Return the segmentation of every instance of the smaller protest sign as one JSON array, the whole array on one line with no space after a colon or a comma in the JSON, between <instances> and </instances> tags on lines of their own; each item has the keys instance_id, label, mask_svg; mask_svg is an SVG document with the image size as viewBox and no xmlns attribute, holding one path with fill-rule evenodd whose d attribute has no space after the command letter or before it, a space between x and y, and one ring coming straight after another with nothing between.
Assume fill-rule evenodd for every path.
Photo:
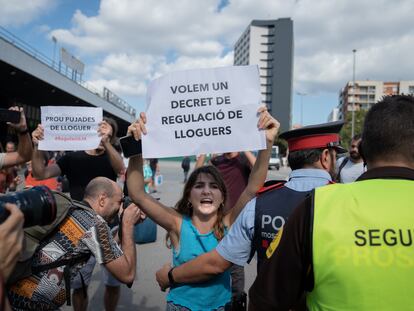
<instances>
[{"instance_id":1,"label":"smaller protest sign","mask_svg":"<svg viewBox=\"0 0 414 311\"><path fill-rule=\"evenodd\" d=\"M39 142L39 150L48 150L52 151L59 150L89 150L97 148L101 140L97 133L98 125L102 120L103 112L101 107L82 107L60 106L41 106L41 120L44 130L44 139Z\"/></svg>"},{"instance_id":2,"label":"smaller protest sign","mask_svg":"<svg viewBox=\"0 0 414 311\"><path fill-rule=\"evenodd\" d=\"M257 127L258 115L257 111L261 100L259 73L257 66L231 66L219 68L191 70L174 72L153 81L149 85L147 95L147 126L148 134L143 136L143 157L148 158L155 158L183 156L205 153L215 153L264 149L266 145L264 131L259 131Z\"/></svg>"}]
</instances>

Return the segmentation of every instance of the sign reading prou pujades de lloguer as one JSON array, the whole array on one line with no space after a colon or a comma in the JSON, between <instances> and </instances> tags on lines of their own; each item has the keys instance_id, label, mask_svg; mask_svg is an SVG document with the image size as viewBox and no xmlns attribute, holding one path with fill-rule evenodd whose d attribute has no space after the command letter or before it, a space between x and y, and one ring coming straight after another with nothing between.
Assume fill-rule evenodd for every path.
<instances>
[{"instance_id":1,"label":"sign reading prou pujades de lloguer","mask_svg":"<svg viewBox=\"0 0 414 311\"><path fill-rule=\"evenodd\" d=\"M102 120L103 112L101 107L82 107L60 106L41 106L41 122L44 129L44 139L39 142L39 150L49 150L53 151L60 150L89 150L97 148L101 140L97 132L99 124Z\"/></svg>"}]
</instances>

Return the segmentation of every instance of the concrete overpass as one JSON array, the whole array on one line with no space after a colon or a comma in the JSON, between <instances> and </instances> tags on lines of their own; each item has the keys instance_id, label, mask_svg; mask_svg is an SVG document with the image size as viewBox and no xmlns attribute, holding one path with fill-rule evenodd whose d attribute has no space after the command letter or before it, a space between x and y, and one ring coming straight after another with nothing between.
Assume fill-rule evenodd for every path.
<instances>
[{"instance_id":1,"label":"concrete overpass","mask_svg":"<svg viewBox=\"0 0 414 311\"><path fill-rule=\"evenodd\" d=\"M7 108L16 102L25 108L29 126L32 131L40 121L40 106L87 106L102 107L105 115L113 118L119 123L119 135L124 135L130 122L135 119L136 111L124 101L108 92L104 93L103 90L97 90L80 79L73 70L59 61L55 62L0 26L0 83L1 87L0 98L0 107ZM7 138L7 125L0 123L0 139L3 144Z\"/></svg>"}]
</instances>

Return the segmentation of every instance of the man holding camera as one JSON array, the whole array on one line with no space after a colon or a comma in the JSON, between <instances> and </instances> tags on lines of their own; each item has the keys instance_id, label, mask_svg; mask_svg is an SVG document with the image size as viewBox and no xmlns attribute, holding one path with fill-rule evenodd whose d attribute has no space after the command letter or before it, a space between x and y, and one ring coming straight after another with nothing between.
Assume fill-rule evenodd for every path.
<instances>
[{"instance_id":1,"label":"man holding camera","mask_svg":"<svg viewBox=\"0 0 414 311\"><path fill-rule=\"evenodd\" d=\"M41 180L62 175L66 175L69 182L69 191L72 199L78 200L82 200L83 198L86 185L94 178L100 176L109 178L111 180L116 181L117 175L122 173L125 169L123 161L121 157L114 147L117 131L117 125L114 119L104 117L99 127L98 132L101 137L101 142L97 149L67 153L54 164L45 167L43 153L37 149L38 141L43 139L44 133L43 127L40 123L37 128L32 134L33 141L35 145L32 161L32 173L34 177ZM92 256L88 263L80 272L79 276L72 282L73 294L73 303L75 311L86 311L88 304L87 289L95 264L94 258ZM114 310L119 299L120 291L120 284L111 275L105 274L105 281L106 286L104 298L106 310Z\"/></svg>"},{"instance_id":2,"label":"man holding camera","mask_svg":"<svg viewBox=\"0 0 414 311\"><path fill-rule=\"evenodd\" d=\"M10 214L6 220L0 224L0 289L3 287L4 283L8 278L14 267L19 257L23 241L23 228L24 218L22 213L15 204L10 204L6 203L0 207L7 210ZM15 106L8 110L20 112L20 118L19 123L8 123L10 127L14 128L18 135L19 139L19 143L17 151L6 153L0 153L0 168L6 168L23 163L24 163L30 159L32 152L32 145L27 127L26 120L24 113L23 108ZM0 310L4 310L7 308L4 304L6 301L2 299L1 294L0 295Z\"/></svg>"},{"instance_id":3,"label":"man holding camera","mask_svg":"<svg viewBox=\"0 0 414 311\"><path fill-rule=\"evenodd\" d=\"M120 187L113 181L104 177L97 177L87 185L83 202L85 208L72 208L66 217L57 228L54 234L43 240L40 244L32 258L32 274L28 277L20 280L11 286L8 292L9 301L15 310L57 310L67 299L70 292L68 286L70 279L73 279L91 255L120 281L127 284L134 281L136 269L136 251L133 236L134 225L145 217L136 205L131 204L125 209L122 224L121 247L117 244L112 235L108 224L118 213L123 200L123 195ZM66 265L42 271L36 271L36 267L67 259Z\"/></svg>"}]
</instances>

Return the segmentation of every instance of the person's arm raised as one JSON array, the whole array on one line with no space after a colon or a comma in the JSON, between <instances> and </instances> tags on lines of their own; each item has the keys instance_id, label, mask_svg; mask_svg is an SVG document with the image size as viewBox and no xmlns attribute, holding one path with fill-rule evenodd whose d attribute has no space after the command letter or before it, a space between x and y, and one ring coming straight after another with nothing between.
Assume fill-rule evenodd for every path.
<instances>
[{"instance_id":1,"label":"person's arm raised","mask_svg":"<svg viewBox=\"0 0 414 311\"><path fill-rule=\"evenodd\" d=\"M4 167L10 167L8 166L18 165L29 161L32 155L32 144L28 130L25 115L22 107L11 107L9 110L17 111L20 112L20 119L19 123L15 124L9 123L9 126L15 129L18 134L19 138L18 148L16 152L6 153L4 160Z\"/></svg>"},{"instance_id":2,"label":"person's arm raised","mask_svg":"<svg viewBox=\"0 0 414 311\"><path fill-rule=\"evenodd\" d=\"M256 157L255 156L251 151L244 151L244 154L249 163L251 167L253 167L256 161Z\"/></svg>"},{"instance_id":3,"label":"person's arm raised","mask_svg":"<svg viewBox=\"0 0 414 311\"><path fill-rule=\"evenodd\" d=\"M110 162L113 169L116 174L120 174L120 173L124 172L125 169L123 161L121 156L116 150L113 146L110 141L111 137L110 136L110 126L106 121L102 121L99 128L98 132L101 137L101 142L105 149Z\"/></svg>"},{"instance_id":4,"label":"person's arm raised","mask_svg":"<svg viewBox=\"0 0 414 311\"><path fill-rule=\"evenodd\" d=\"M274 140L277 135L280 126L279 122L270 115L265 106L261 106L258 111L260 115L258 123L258 128L262 130L266 130L266 149L260 150L255 163L250 174L247 186L246 187L235 204L225 216L225 224L231 226L247 202L254 198L257 192L263 185L266 179L270 157Z\"/></svg>"},{"instance_id":5,"label":"person's arm raised","mask_svg":"<svg viewBox=\"0 0 414 311\"><path fill-rule=\"evenodd\" d=\"M174 234L171 237L174 245L175 243L174 239L179 236L179 230L181 226L182 216L173 209L162 204L144 191L144 181L142 169L143 165L142 155L138 155L130 158L127 171L127 183L130 199L143 210L146 215L169 232ZM136 140L141 139L141 134L146 134L146 127L145 129L146 118L145 113L141 113L140 118L138 121L130 125L128 129L128 134L132 134Z\"/></svg>"},{"instance_id":6,"label":"person's arm raised","mask_svg":"<svg viewBox=\"0 0 414 311\"><path fill-rule=\"evenodd\" d=\"M43 151L38 150L37 146L40 140L42 140L44 135L44 129L40 123L34 132L33 130L32 137L34 145L34 150L32 156L32 175L37 179L42 180L61 175L61 169L57 164L53 164L47 167L45 164Z\"/></svg>"},{"instance_id":7,"label":"person's arm raised","mask_svg":"<svg viewBox=\"0 0 414 311\"><path fill-rule=\"evenodd\" d=\"M197 157L194 169L196 169L200 167L204 166L206 156L205 154L201 154Z\"/></svg>"}]
</instances>

